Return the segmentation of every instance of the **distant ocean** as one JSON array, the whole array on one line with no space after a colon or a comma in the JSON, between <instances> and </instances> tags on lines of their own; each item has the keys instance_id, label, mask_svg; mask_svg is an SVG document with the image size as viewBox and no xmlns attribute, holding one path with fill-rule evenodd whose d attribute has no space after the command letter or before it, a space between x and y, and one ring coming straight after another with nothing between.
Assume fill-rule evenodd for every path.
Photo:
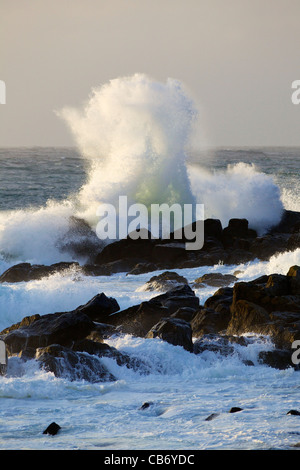
<instances>
[{"instance_id":1,"label":"distant ocean","mask_svg":"<svg viewBox=\"0 0 300 470\"><path fill-rule=\"evenodd\" d=\"M292 369L278 370L258 363L258 352L274 348L269 338L250 335L248 348L235 344L234 354L226 357L210 350L197 355L157 339L138 338L126 335L109 338L107 342L122 352L144 360L150 373L146 375L119 365L111 358L101 359L118 381L95 383L58 378L40 369L35 361L22 362L18 356L9 357L7 375L0 378L0 449L188 449L288 449L300 441L299 416L286 416L287 411L299 408L299 372ZM248 218L250 225L262 233L270 226L280 220L282 208L300 211L300 187L299 182L300 148L214 148L182 154L186 139L187 116L191 115L191 108L182 95L177 100L173 83L167 93L160 90L160 99L174 118L174 123L169 126L165 115L153 106L152 87L142 97L142 118L130 120L128 110L107 117L103 106L100 132L66 110L65 117L70 123L76 139L76 148L0 148L0 272L20 262L43 264L72 260L72 256L59 251L56 241L66 233L69 217L73 215L84 218L94 228L96 220L95 208L102 200L115 202L117 194L127 194L132 201L148 202L188 202L194 199L205 205L205 216L220 218L224 227L232 216ZM71 270L36 281L0 284L0 331L27 316L73 310L101 292L116 299L122 309L153 297L158 292L144 292L140 288L154 273L126 276L125 272L109 276L89 277ZM232 273L240 269L240 280L251 280L263 274L286 273L291 265L300 264L300 249L273 257L268 261L254 261L240 265L221 265L175 270L191 281L208 272ZM56 436L50 437L41 433L53 420L63 428ZM202 305L216 288L208 287L194 290ZM118 82L113 90L106 90L104 98L110 103L121 87ZM234 406L242 407L242 413L231 414L227 411ZM205 421L206 416L220 412L218 419ZM153 406L140 411L143 402L153 402ZM244 363L250 359L255 365L251 367Z\"/></svg>"}]
</instances>

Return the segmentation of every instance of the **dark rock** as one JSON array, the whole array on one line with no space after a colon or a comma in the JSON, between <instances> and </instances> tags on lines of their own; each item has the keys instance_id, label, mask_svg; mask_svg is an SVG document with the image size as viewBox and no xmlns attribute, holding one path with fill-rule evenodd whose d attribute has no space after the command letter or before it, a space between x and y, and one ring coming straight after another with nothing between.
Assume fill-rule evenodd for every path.
<instances>
[{"instance_id":1,"label":"dark rock","mask_svg":"<svg viewBox=\"0 0 300 470\"><path fill-rule=\"evenodd\" d=\"M34 321L27 326L20 326L3 335L1 334L6 343L9 355L19 353L24 349L29 347L32 348L44 347L54 343L64 345L68 345L74 340L83 338L89 334L94 328L94 324L87 315L76 311L72 312L68 312L44 315L39 318L35 316Z\"/></svg>"},{"instance_id":2,"label":"dark rock","mask_svg":"<svg viewBox=\"0 0 300 470\"><path fill-rule=\"evenodd\" d=\"M187 321L187 322L191 322L195 314L195 309L190 307L182 307L180 308L170 315L171 318L178 318Z\"/></svg>"},{"instance_id":3,"label":"dark rock","mask_svg":"<svg viewBox=\"0 0 300 470\"><path fill-rule=\"evenodd\" d=\"M300 212L288 210L284 210L282 216L280 223L273 227L269 230L269 233L292 233L295 227L296 228L300 222Z\"/></svg>"},{"instance_id":4,"label":"dark rock","mask_svg":"<svg viewBox=\"0 0 300 470\"><path fill-rule=\"evenodd\" d=\"M287 251L287 247L289 238L289 234L283 233L275 234L268 234L257 238L251 243L250 250L252 254L252 258L257 258L261 260L266 261L273 255Z\"/></svg>"},{"instance_id":5,"label":"dark rock","mask_svg":"<svg viewBox=\"0 0 300 470\"><path fill-rule=\"evenodd\" d=\"M296 233L292 233L292 234L288 239L287 244L287 248L289 251L293 251L300 247L300 228Z\"/></svg>"},{"instance_id":6,"label":"dark rock","mask_svg":"<svg viewBox=\"0 0 300 470\"><path fill-rule=\"evenodd\" d=\"M295 295L299 295L300 293L300 266L295 265L291 267L290 268L287 274L288 280L290 286L290 290L291 294Z\"/></svg>"},{"instance_id":7,"label":"dark rock","mask_svg":"<svg viewBox=\"0 0 300 470\"><path fill-rule=\"evenodd\" d=\"M203 336L195 341L193 350L195 354L200 354L206 351L210 351L219 353L222 355L227 356L233 354L234 349L230 342L228 338L213 334L209 334Z\"/></svg>"},{"instance_id":8,"label":"dark rock","mask_svg":"<svg viewBox=\"0 0 300 470\"><path fill-rule=\"evenodd\" d=\"M203 307L194 316L191 322L192 333L193 337L197 338L209 334L215 334L221 332L226 329L230 320L230 316L229 309L224 312L219 312L213 309Z\"/></svg>"},{"instance_id":9,"label":"dark rock","mask_svg":"<svg viewBox=\"0 0 300 470\"><path fill-rule=\"evenodd\" d=\"M153 261L160 266L165 266L171 268L177 266L179 262L181 262L187 258L187 251L184 243L162 243L160 244L155 244L152 253Z\"/></svg>"},{"instance_id":10,"label":"dark rock","mask_svg":"<svg viewBox=\"0 0 300 470\"><path fill-rule=\"evenodd\" d=\"M103 249L95 258L94 264L103 264L108 263L119 260L125 260L129 259L140 260L135 262L151 261L152 251L156 241L149 239L141 239L141 238L134 240L128 237L117 241L107 244Z\"/></svg>"},{"instance_id":11,"label":"dark rock","mask_svg":"<svg viewBox=\"0 0 300 470\"><path fill-rule=\"evenodd\" d=\"M149 300L116 313L109 318L109 323L117 327L119 332L131 334L143 337L147 334L149 330L163 318L168 317L182 307L188 307L193 309L196 311L199 307L199 299L188 285L184 285L172 289Z\"/></svg>"},{"instance_id":12,"label":"dark rock","mask_svg":"<svg viewBox=\"0 0 300 470\"><path fill-rule=\"evenodd\" d=\"M141 274L158 270L158 268L156 264L152 263L138 263L126 274L129 275L137 275Z\"/></svg>"},{"instance_id":13,"label":"dark rock","mask_svg":"<svg viewBox=\"0 0 300 470\"><path fill-rule=\"evenodd\" d=\"M41 367L48 372L52 372L57 377L62 378L66 378L71 381L81 380L85 380L93 383L107 381L115 381L116 379L108 370L101 361L101 359L96 356L81 352L76 352L63 346L57 344L53 344L43 348L38 348L36 352L36 360L40 363Z\"/></svg>"},{"instance_id":14,"label":"dark rock","mask_svg":"<svg viewBox=\"0 0 300 470\"><path fill-rule=\"evenodd\" d=\"M79 264L76 262L59 262L61 263L56 263L49 266L39 265L32 265L29 263L20 263L9 268L0 276L0 282L7 282L11 283L18 282L27 282L33 280L38 280L45 277L55 274L57 272L62 272L71 269L79 269Z\"/></svg>"},{"instance_id":15,"label":"dark rock","mask_svg":"<svg viewBox=\"0 0 300 470\"><path fill-rule=\"evenodd\" d=\"M213 237L217 239L221 239L222 237L222 225L220 220L218 219L213 219L209 218L204 220L204 235L207 240L209 237Z\"/></svg>"},{"instance_id":16,"label":"dark rock","mask_svg":"<svg viewBox=\"0 0 300 470\"><path fill-rule=\"evenodd\" d=\"M292 279L297 279L297 273L295 277L290 274L299 272L296 266L296 269L291 268L288 276L284 276L276 274L268 276L263 276L250 282L238 282L234 285L232 303L230 307L231 315L226 334L237 335L248 332L252 332L271 336L279 348L290 347L290 343L300 338L300 297L299 292L296 286L297 282L293 283Z\"/></svg>"},{"instance_id":17,"label":"dark rock","mask_svg":"<svg viewBox=\"0 0 300 470\"><path fill-rule=\"evenodd\" d=\"M61 428L57 423L53 422L43 431L43 435L44 434L56 435L59 431Z\"/></svg>"},{"instance_id":18,"label":"dark rock","mask_svg":"<svg viewBox=\"0 0 300 470\"><path fill-rule=\"evenodd\" d=\"M153 402L144 402L139 409L142 410L144 410L148 408L152 405L153 405Z\"/></svg>"},{"instance_id":19,"label":"dark rock","mask_svg":"<svg viewBox=\"0 0 300 470\"><path fill-rule=\"evenodd\" d=\"M93 341L89 339L84 339L75 342L72 346L72 350L78 352L85 352L91 355L96 355L99 357L108 357L114 359L119 366L125 366L130 369L138 370L144 373L148 372L148 368L140 359L132 358L128 355L120 352L115 348L105 343L101 343Z\"/></svg>"},{"instance_id":20,"label":"dark rock","mask_svg":"<svg viewBox=\"0 0 300 470\"><path fill-rule=\"evenodd\" d=\"M141 290L148 291L158 290L159 291L167 291L173 288L183 284L189 284L186 278L174 272L166 271L156 276L153 276L142 288Z\"/></svg>"},{"instance_id":21,"label":"dark rock","mask_svg":"<svg viewBox=\"0 0 300 470\"><path fill-rule=\"evenodd\" d=\"M177 318L170 318L163 318L160 322L153 326L146 336L148 338L159 338L175 346L181 346L188 351L193 352L192 331L190 324L184 320Z\"/></svg>"},{"instance_id":22,"label":"dark rock","mask_svg":"<svg viewBox=\"0 0 300 470\"><path fill-rule=\"evenodd\" d=\"M62 253L66 252L76 257L77 258L81 258L93 261L95 254L101 250L104 245L104 242L98 238L96 234L85 220L74 216L69 217L69 226L67 231L59 241L58 239L58 247Z\"/></svg>"},{"instance_id":23,"label":"dark rock","mask_svg":"<svg viewBox=\"0 0 300 470\"><path fill-rule=\"evenodd\" d=\"M261 351L259 354L258 359L260 363L264 364L276 369L283 370L291 367L293 368L295 367L291 359L291 351L289 350L276 350L272 351Z\"/></svg>"},{"instance_id":24,"label":"dark rock","mask_svg":"<svg viewBox=\"0 0 300 470\"><path fill-rule=\"evenodd\" d=\"M237 407L232 407L229 411L229 413L234 413L242 411L244 409Z\"/></svg>"},{"instance_id":25,"label":"dark rock","mask_svg":"<svg viewBox=\"0 0 300 470\"><path fill-rule=\"evenodd\" d=\"M117 312L120 308L118 302L114 298L108 297L103 293L98 294L85 304L81 306L77 307L76 311L84 314L88 316L91 320L104 323L108 321L111 314Z\"/></svg>"},{"instance_id":26,"label":"dark rock","mask_svg":"<svg viewBox=\"0 0 300 470\"><path fill-rule=\"evenodd\" d=\"M193 287L197 288L198 286L202 287L200 286L206 285L214 287L222 287L227 286L232 283L238 280L236 276L228 274L214 273L208 273L196 279L193 284Z\"/></svg>"},{"instance_id":27,"label":"dark rock","mask_svg":"<svg viewBox=\"0 0 300 470\"><path fill-rule=\"evenodd\" d=\"M221 414L218 413L212 413L212 414L208 416L205 420L206 421L210 421L216 418Z\"/></svg>"},{"instance_id":28,"label":"dark rock","mask_svg":"<svg viewBox=\"0 0 300 470\"><path fill-rule=\"evenodd\" d=\"M112 325L104 323L100 323L98 322L94 324L94 328L86 338L96 342L102 342L113 335L116 335L117 333L116 327Z\"/></svg>"},{"instance_id":29,"label":"dark rock","mask_svg":"<svg viewBox=\"0 0 300 470\"><path fill-rule=\"evenodd\" d=\"M300 411L292 409L292 410L289 411L288 410L287 415L293 415L300 416Z\"/></svg>"},{"instance_id":30,"label":"dark rock","mask_svg":"<svg viewBox=\"0 0 300 470\"><path fill-rule=\"evenodd\" d=\"M237 239L249 239L256 238L257 234L256 232L248 227L248 219L240 219L234 218L229 220L228 227L224 228L222 234L222 241L225 247L230 247L235 243ZM241 248L238 245L237 248Z\"/></svg>"}]
</instances>

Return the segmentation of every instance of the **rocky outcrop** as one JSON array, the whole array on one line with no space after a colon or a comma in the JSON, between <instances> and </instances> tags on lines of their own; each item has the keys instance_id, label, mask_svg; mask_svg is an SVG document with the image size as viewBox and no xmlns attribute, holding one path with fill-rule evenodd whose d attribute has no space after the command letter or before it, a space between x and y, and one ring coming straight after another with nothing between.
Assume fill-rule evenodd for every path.
<instances>
[{"instance_id":1,"label":"rocky outcrop","mask_svg":"<svg viewBox=\"0 0 300 470\"><path fill-rule=\"evenodd\" d=\"M85 379L90 381L115 380L114 376L107 369L101 359L110 358L120 365L147 373L149 367L145 363L120 352L106 344L105 340L113 334L130 334L145 338L157 338L183 348L191 353L200 354L206 351L213 351L225 355L234 353L236 344L247 347L247 340L242 335L249 333L271 336L276 348L271 351L262 351L258 358L259 362L282 369L291 366L292 343L300 338L300 266L292 266L286 275L275 274L262 276L249 282L235 282L234 287L222 287L201 306L192 288L186 282L180 285L137 305L121 310L117 301L101 293L95 296L91 300L72 311L25 317L22 321L2 331L0 337L5 342L8 355L17 355L24 360L35 359L47 370L60 377L67 377L71 380Z\"/></svg>"},{"instance_id":2,"label":"rocky outcrop","mask_svg":"<svg viewBox=\"0 0 300 470\"><path fill-rule=\"evenodd\" d=\"M128 308L115 314L110 317L110 323L115 326L116 326L119 332L130 334L137 336L145 337L151 328L159 322L163 318L170 316L182 307L188 307L196 311L199 307L199 299L188 285L184 285L172 289L167 292L142 303Z\"/></svg>"},{"instance_id":3,"label":"rocky outcrop","mask_svg":"<svg viewBox=\"0 0 300 470\"><path fill-rule=\"evenodd\" d=\"M138 290L141 291L167 291L173 288L181 285L188 284L188 280L184 277L174 272L166 271L156 276L153 276L149 281Z\"/></svg>"},{"instance_id":4,"label":"rocky outcrop","mask_svg":"<svg viewBox=\"0 0 300 470\"><path fill-rule=\"evenodd\" d=\"M79 262L60 262L49 266L41 265L32 265L29 263L20 263L9 268L0 276L0 282L7 282L11 283L18 282L27 282L31 280L38 280L42 278L47 277L56 273L61 273L65 271L73 270L75 271L79 269Z\"/></svg>"},{"instance_id":5,"label":"rocky outcrop","mask_svg":"<svg viewBox=\"0 0 300 470\"><path fill-rule=\"evenodd\" d=\"M248 262L257 258L261 260L268 260L272 255L289 250L294 250L300 247L300 212L284 211L281 222L262 236L257 236L256 231L249 227L247 219L230 219L227 227L223 228L219 219L205 219L204 224L204 246L199 250L186 250L185 243L191 241L184 237L177 239L174 234L170 234L170 239L153 239L148 231L144 238L132 239L129 235L124 239L113 241L105 245L96 236L86 223L82 219L71 218L69 231L60 242L60 248L63 253L72 254L76 260L82 260L84 264L78 265L78 261L71 263L59 263L50 266L32 265L28 263L21 263L10 268L0 276L0 282L15 282L35 280L66 269L76 269L84 275L99 276L109 276L115 273L124 272L135 275L150 271L206 266L212 266L221 262L225 264L238 264ZM192 227L196 227L195 222Z\"/></svg>"},{"instance_id":6,"label":"rocky outcrop","mask_svg":"<svg viewBox=\"0 0 300 470\"><path fill-rule=\"evenodd\" d=\"M192 329L190 323L182 319L171 317L167 318L163 318L160 322L153 326L146 336L148 338L159 338L175 346L181 346L188 351L193 352Z\"/></svg>"},{"instance_id":7,"label":"rocky outcrop","mask_svg":"<svg viewBox=\"0 0 300 470\"><path fill-rule=\"evenodd\" d=\"M81 352L75 352L71 349L58 344L52 344L44 348L38 348L35 357L40 364L42 368L48 372L52 372L57 377L66 378L71 381L78 380L85 380L91 382L113 381L117 380L108 370L97 356L88 354Z\"/></svg>"},{"instance_id":8,"label":"rocky outcrop","mask_svg":"<svg viewBox=\"0 0 300 470\"><path fill-rule=\"evenodd\" d=\"M233 283L239 279L234 275L229 274L213 273L208 273L196 279L192 284L194 288L198 288L210 286L215 287L224 287L229 285Z\"/></svg>"},{"instance_id":9,"label":"rocky outcrop","mask_svg":"<svg viewBox=\"0 0 300 470\"><path fill-rule=\"evenodd\" d=\"M257 279L247 283L241 282L236 283L233 289L233 295L231 308L231 318L226 331L231 334L241 334L249 331L272 336L278 345L289 345L295 340L300 338L300 292L298 283L299 279L300 268L294 266L289 271L286 276L275 274L268 276L263 276Z\"/></svg>"}]
</instances>

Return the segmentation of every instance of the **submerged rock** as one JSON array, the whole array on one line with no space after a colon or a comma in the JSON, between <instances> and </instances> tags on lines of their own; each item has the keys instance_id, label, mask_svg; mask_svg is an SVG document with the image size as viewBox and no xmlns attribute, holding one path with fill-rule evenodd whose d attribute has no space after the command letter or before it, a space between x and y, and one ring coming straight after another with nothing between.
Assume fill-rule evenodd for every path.
<instances>
[{"instance_id":1,"label":"submerged rock","mask_svg":"<svg viewBox=\"0 0 300 470\"><path fill-rule=\"evenodd\" d=\"M229 413L234 413L238 412L243 411L243 409L239 407L232 407L229 411Z\"/></svg>"},{"instance_id":2,"label":"submerged rock","mask_svg":"<svg viewBox=\"0 0 300 470\"><path fill-rule=\"evenodd\" d=\"M213 413L210 415L206 418L205 417L205 421L211 421L216 418L221 414L218 413Z\"/></svg>"},{"instance_id":3,"label":"submerged rock","mask_svg":"<svg viewBox=\"0 0 300 470\"><path fill-rule=\"evenodd\" d=\"M61 428L57 423L53 422L43 431L43 435L44 434L56 435L59 431Z\"/></svg>"}]
</instances>

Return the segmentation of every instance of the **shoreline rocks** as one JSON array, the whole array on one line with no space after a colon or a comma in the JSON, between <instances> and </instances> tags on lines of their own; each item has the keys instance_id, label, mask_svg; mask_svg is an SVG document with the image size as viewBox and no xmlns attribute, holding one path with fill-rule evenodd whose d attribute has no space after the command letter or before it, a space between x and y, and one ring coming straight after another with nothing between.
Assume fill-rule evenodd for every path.
<instances>
[{"instance_id":1,"label":"shoreline rocks","mask_svg":"<svg viewBox=\"0 0 300 470\"><path fill-rule=\"evenodd\" d=\"M300 247L300 212L284 210L280 223L265 234L260 236L249 225L247 219L230 219L227 227L223 228L219 219L204 219L204 244L201 250L185 250L185 238L177 240L174 234L170 234L170 239L151 239L151 234L147 234L148 238L131 239L130 236L121 240L117 240L105 245L96 236L84 221L73 218L70 222L70 229L60 244L62 253L68 253L75 257L77 261L57 263L49 266L20 263L6 270L0 277L0 282L18 282L34 280L59 272L72 269L87 276L109 276L116 273L123 272L134 275L159 270L177 269L204 266L212 266L221 262L225 264L240 264L258 259L263 261L267 260L273 255L287 251L291 251ZM78 262L79 258L86 260L80 266Z\"/></svg>"},{"instance_id":2,"label":"shoreline rocks","mask_svg":"<svg viewBox=\"0 0 300 470\"><path fill-rule=\"evenodd\" d=\"M71 380L85 379L90 381L117 380L100 360L104 357L108 357L116 361L117 365L129 367L144 373L149 373L149 364L120 352L104 342L112 335L128 334L145 338L157 338L176 346L180 346L192 354L201 354L211 351L227 356L236 353L235 345L246 349L251 342L244 334L267 336L272 339L274 346L272 350L262 350L258 356L258 364L265 364L280 369L295 367L291 361L293 341L300 339L300 266L291 266L286 276L275 274L262 276L249 282L236 282L233 287L223 287L219 289L201 305L192 288L187 284L180 285L137 305L121 310L116 300L101 293L95 296L91 300L72 311L29 316L1 332L0 339L5 342L8 356L17 355L23 360L36 359L42 367L60 377L67 377ZM252 361L243 361L249 365L254 365Z\"/></svg>"},{"instance_id":3,"label":"shoreline rocks","mask_svg":"<svg viewBox=\"0 0 300 470\"><path fill-rule=\"evenodd\" d=\"M82 266L76 261L69 263L62 262L47 266L20 263L6 270L0 277L0 282L27 282L57 273L71 272L89 275L110 275L116 272L126 272L129 276L164 269L164 273L151 277L143 289L162 292L149 300L122 310L115 298L108 297L102 292L71 312L60 312L24 317L22 321L3 330L0 334L0 338L5 341L8 356L17 355L23 360L37 360L41 366L59 376L66 374L70 379L103 380L117 380L100 361L104 357L109 357L119 364L147 373L150 365L121 353L104 342L112 335L129 334L146 338L158 338L171 344L182 347L191 354L201 354L207 351L228 355L233 353L235 342L247 349L247 343L242 335L251 334L271 337L275 350L260 352L257 362L281 369L294 366L291 362L291 344L300 338L300 266L291 266L286 275L274 274L261 276L249 282L242 282L234 275L206 274L197 279L191 287L186 279L170 269L214 264L221 260L235 263L256 258L266 259L273 254L287 250L288 246L299 248L300 213L285 211L281 223L261 238L250 228L246 219L231 219L227 227L223 228L220 221L212 219L205 220L205 241L202 250L191 252L182 249L182 240L179 244L175 238L170 240L133 239L127 238L107 245L92 258L90 249L95 248L95 243L85 245L90 257L89 263ZM193 289L203 285L217 287L216 292L201 305ZM81 231L82 238L91 236L87 227L76 221L74 230Z\"/></svg>"}]
</instances>

